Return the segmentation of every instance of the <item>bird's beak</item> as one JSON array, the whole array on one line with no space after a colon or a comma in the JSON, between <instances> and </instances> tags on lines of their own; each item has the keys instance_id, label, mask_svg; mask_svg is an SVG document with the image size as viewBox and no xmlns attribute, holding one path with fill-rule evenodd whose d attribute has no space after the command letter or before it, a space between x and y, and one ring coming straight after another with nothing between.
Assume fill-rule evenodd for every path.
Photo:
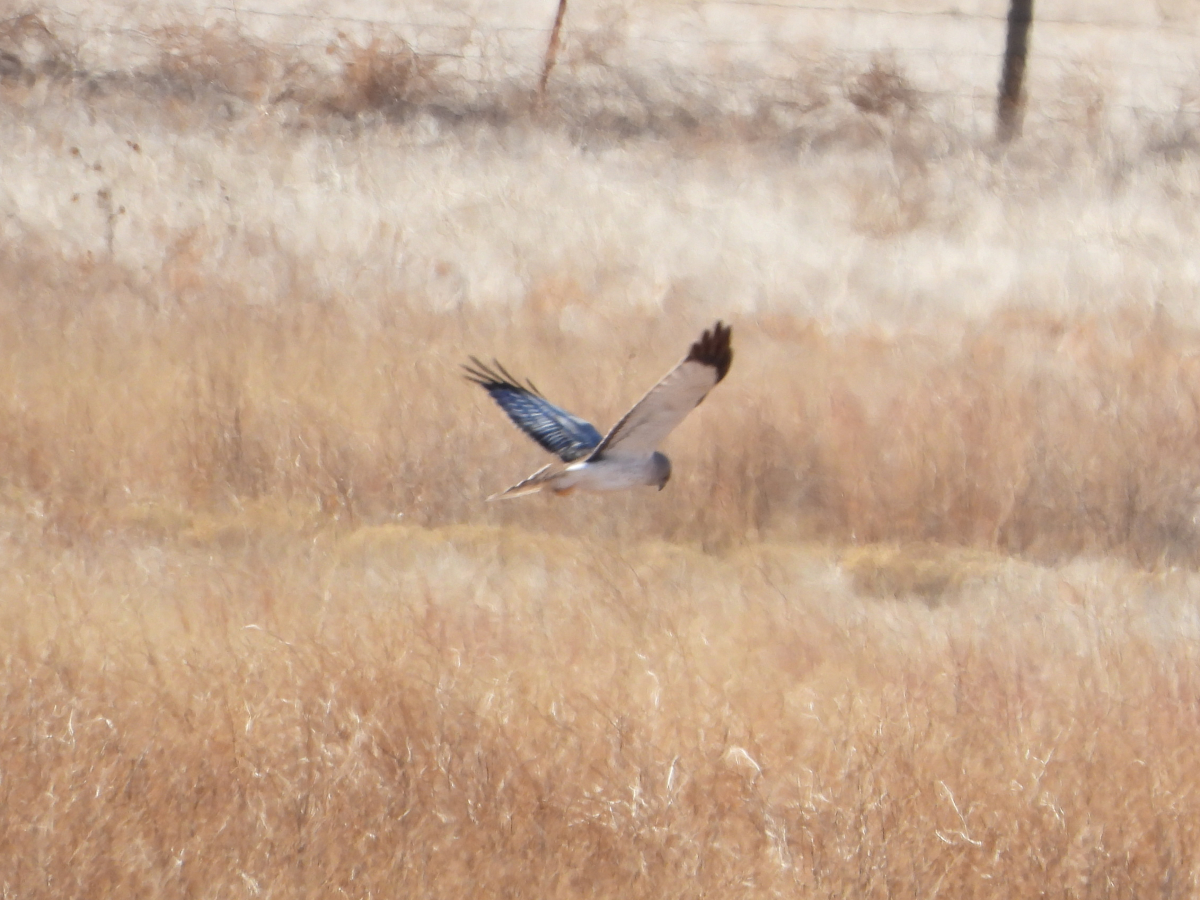
<instances>
[{"instance_id":1,"label":"bird's beak","mask_svg":"<svg viewBox=\"0 0 1200 900\"><path fill-rule=\"evenodd\" d=\"M658 489L661 493L665 486L665 482L663 482L659 484Z\"/></svg>"}]
</instances>

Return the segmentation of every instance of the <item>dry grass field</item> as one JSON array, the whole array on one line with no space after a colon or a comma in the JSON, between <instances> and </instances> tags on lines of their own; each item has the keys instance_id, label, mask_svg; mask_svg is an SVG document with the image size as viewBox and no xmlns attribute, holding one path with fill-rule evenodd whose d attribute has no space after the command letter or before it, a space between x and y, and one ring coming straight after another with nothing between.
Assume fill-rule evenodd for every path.
<instances>
[{"instance_id":1,"label":"dry grass field","mask_svg":"<svg viewBox=\"0 0 1200 900\"><path fill-rule=\"evenodd\" d=\"M1088 116L1034 126L1010 152L924 108L897 67L831 65L795 88L812 102L758 116L679 105L619 110L569 78L541 108L506 88L481 100L400 43L331 45L338 78L317 77L292 48L186 22L152 32L162 56L121 69L89 70L46 12L15 9L0 25L0 886L0 897L1192 897L1200 890L1200 610L1200 273L1195 264L1200 143L1186 118L1112 131ZM667 442L676 473L665 491L486 504L483 498L533 470L542 457L457 370L468 354L499 358L568 407L606 427L718 316L733 323L736 357L730 376Z\"/></svg>"}]
</instances>

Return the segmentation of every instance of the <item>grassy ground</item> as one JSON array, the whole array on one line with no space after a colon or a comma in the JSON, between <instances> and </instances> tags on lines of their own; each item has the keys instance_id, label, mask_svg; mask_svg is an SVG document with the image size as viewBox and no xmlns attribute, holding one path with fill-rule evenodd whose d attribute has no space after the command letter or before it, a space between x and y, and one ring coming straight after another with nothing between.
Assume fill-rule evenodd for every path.
<instances>
[{"instance_id":1,"label":"grassy ground","mask_svg":"<svg viewBox=\"0 0 1200 900\"><path fill-rule=\"evenodd\" d=\"M907 548L825 549L761 543L721 557L668 543L586 540L481 526L310 528L244 516L179 524L169 538L124 532L65 547L31 539L6 541L6 636L3 716L5 888L17 896L462 896L687 896L714 891L739 896L998 896L1025 889L1069 897L1192 891L1197 671L1193 575L1143 576L1097 562L1044 570L990 554Z\"/></svg>"},{"instance_id":2,"label":"grassy ground","mask_svg":"<svg viewBox=\"0 0 1200 900\"><path fill-rule=\"evenodd\" d=\"M175 29L155 66L117 73L31 66L1 81L0 406L0 892L12 897L335 896L1179 896L1196 892L1197 753L1200 373L1194 266L1195 149L1152 133L1039 132L1009 155L904 101L870 112L851 99L880 77L864 71L797 126L742 118L726 136L665 114L638 129L586 112L586 96L566 92L547 110L498 94L488 112L445 112L457 96L397 47L348 49L342 81L320 84L288 65L288 52L215 31ZM668 441L676 472L666 491L486 504L482 498L532 471L543 459L456 370L468 354L496 357L604 428L718 315L734 323L732 374ZM273 100L258 88L274 79L293 91Z\"/></svg>"}]
</instances>

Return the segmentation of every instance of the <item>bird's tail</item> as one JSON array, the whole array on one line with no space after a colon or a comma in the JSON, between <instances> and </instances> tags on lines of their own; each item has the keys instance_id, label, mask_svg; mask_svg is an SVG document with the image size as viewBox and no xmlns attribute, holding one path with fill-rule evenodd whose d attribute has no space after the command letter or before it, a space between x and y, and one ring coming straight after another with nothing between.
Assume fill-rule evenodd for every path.
<instances>
[{"instance_id":1,"label":"bird's tail","mask_svg":"<svg viewBox=\"0 0 1200 900\"><path fill-rule=\"evenodd\" d=\"M541 491L564 471L564 467L560 464L550 463L516 484L503 491L488 497L488 501L503 499L512 499Z\"/></svg>"}]
</instances>

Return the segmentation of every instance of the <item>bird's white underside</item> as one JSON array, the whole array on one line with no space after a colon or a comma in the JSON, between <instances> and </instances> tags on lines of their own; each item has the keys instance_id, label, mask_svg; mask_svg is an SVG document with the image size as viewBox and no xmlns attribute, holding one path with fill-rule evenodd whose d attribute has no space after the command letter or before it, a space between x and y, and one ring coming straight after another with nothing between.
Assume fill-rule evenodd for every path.
<instances>
[{"instance_id":1,"label":"bird's white underside","mask_svg":"<svg viewBox=\"0 0 1200 900\"><path fill-rule=\"evenodd\" d=\"M636 487L658 484L659 473L650 455L638 456L619 454L594 461L581 461L565 465L553 464L544 467L516 485L490 499L513 498L543 490L550 490L559 493L575 490L599 492L618 491Z\"/></svg>"}]
</instances>

